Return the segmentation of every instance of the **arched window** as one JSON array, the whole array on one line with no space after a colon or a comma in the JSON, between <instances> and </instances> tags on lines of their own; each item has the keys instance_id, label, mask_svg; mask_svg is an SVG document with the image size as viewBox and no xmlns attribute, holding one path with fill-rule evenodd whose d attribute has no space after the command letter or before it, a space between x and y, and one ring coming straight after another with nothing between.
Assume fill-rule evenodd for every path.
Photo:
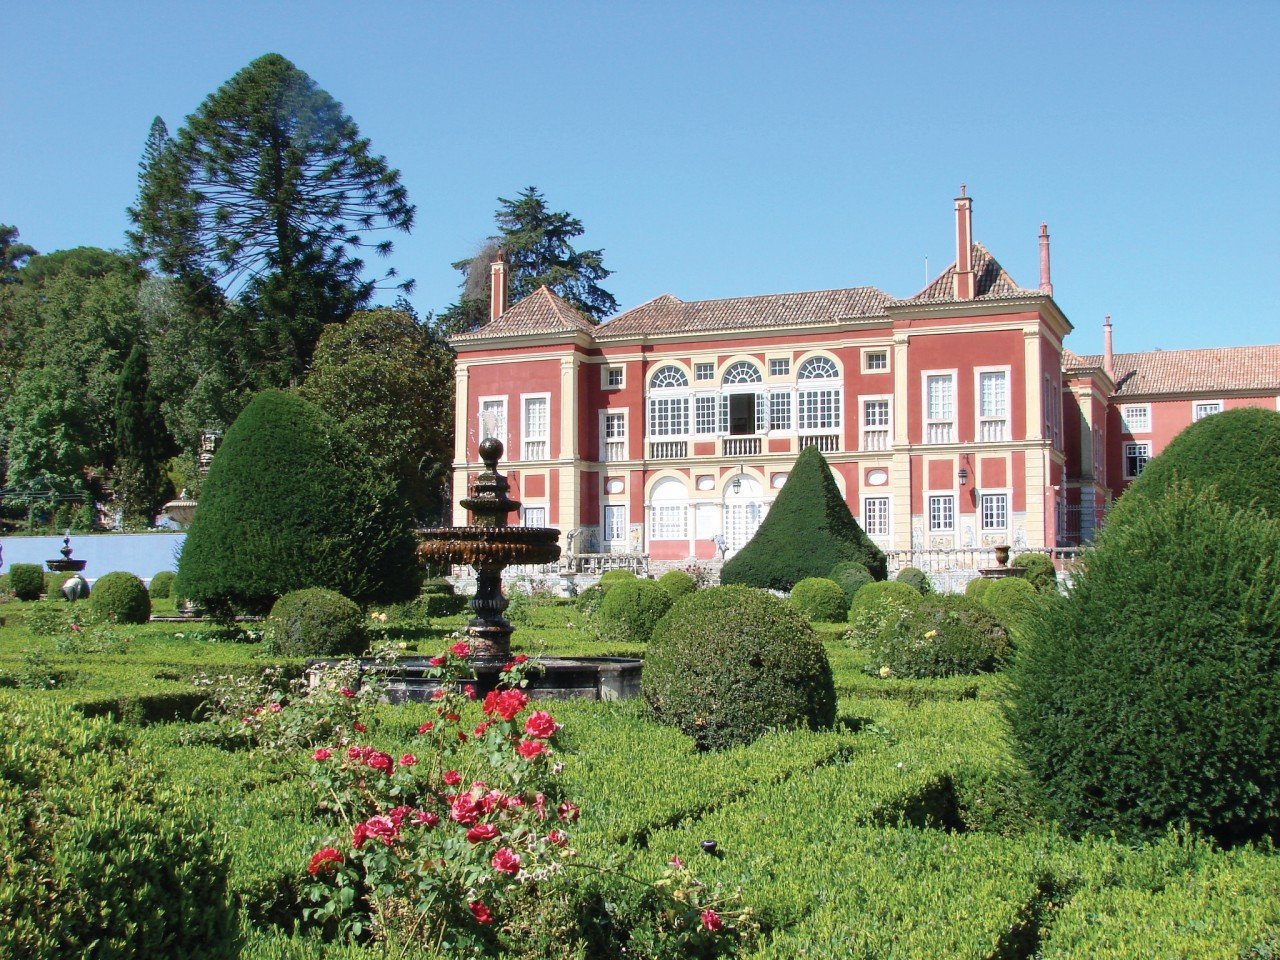
<instances>
[{"instance_id":1,"label":"arched window","mask_svg":"<svg viewBox=\"0 0 1280 960\"><path fill-rule=\"evenodd\" d=\"M687 538L688 500L688 490L681 481L669 477L659 481L652 490L650 498L651 506L651 519L650 540L678 540Z\"/></svg>"},{"instance_id":2,"label":"arched window","mask_svg":"<svg viewBox=\"0 0 1280 960\"><path fill-rule=\"evenodd\" d=\"M662 389L688 387L689 383L687 376L680 368L673 365L669 365L661 368L654 374L650 382L650 389Z\"/></svg>"},{"instance_id":3,"label":"arched window","mask_svg":"<svg viewBox=\"0 0 1280 960\"><path fill-rule=\"evenodd\" d=\"M759 368L747 361L737 361L727 368L722 379L723 384L728 385L761 383L763 379Z\"/></svg>"},{"instance_id":4,"label":"arched window","mask_svg":"<svg viewBox=\"0 0 1280 960\"><path fill-rule=\"evenodd\" d=\"M840 373L833 360L824 356L816 356L808 359L799 367L797 374L797 380L837 379Z\"/></svg>"}]
</instances>

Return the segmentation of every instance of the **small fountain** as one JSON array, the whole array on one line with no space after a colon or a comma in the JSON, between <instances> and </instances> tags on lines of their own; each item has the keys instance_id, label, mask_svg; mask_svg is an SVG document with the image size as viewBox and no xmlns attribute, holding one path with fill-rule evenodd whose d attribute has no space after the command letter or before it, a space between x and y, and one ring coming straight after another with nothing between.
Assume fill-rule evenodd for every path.
<instances>
[{"instance_id":1,"label":"small fountain","mask_svg":"<svg viewBox=\"0 0 1280 960\"><path fill-rule=\"evenodd\" d=\"M70 545L70 529L63 538L63 546L60 550L61 559L52 559L45 562L46 568L51 572L69 572L73 575L62 584L61 592L68 601L74 601L88 597L91 589L81 573L87 565L87 561L80 559L72 559L73 550Z\"/></svg>"}]
</instances>

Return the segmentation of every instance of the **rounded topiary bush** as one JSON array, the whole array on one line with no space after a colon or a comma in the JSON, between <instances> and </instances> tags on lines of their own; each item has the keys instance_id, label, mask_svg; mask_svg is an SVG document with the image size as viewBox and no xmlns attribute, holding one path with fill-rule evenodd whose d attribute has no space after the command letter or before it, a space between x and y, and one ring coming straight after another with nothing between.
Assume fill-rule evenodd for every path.
<instances>
[{"instance_id":1,"label":"rounded topiary bush","mask_svg":"<svg viewBox=\"0 0 1280 960\"><path fill-rule=\"evenodd\" d=\"M833 580L815 577L802 580L794 586L787 601L809 622L837 622L845 619L848 606L843 588Z\"/></svg>"},{"instance_id":2,"label":"rounded topiary bush","mask_svg":"<svg viewBox=\"0 0 1280 960\"><path fill-rule=\"evenodd\" d=\"M606 586L596 583L581 591L574 599L574 605L577 611L589 619L594 618L598 613L604 598L608 591Z\"/></svg>"},{"instance_id":3,"label":"rounded topiary bush","mask_svg":"<svg viewBox=\"0 0 1280 960\"><path fill-rule=\"evenodd\" d=\"M856 561L847 561L834 565L827 577L840 585L845 595L846 603L846 611L853 598L862 587L869 583L874 582L874 578L865 565Z\"/></svg>"},{"instance_id":4,"label":"rounded topiary bush","mask_svg":"<svg viewBox=\"0 0 1280 960\"><path fill-rule=\"evenodd\" d=\"M678 727L704 748L717 749L751 742L772 728L801 727L820 729L833 725L836 714L836 693L826 652L802 617L788 604L765 591L729 585L700 591L680 599L654 632L646 657L642 683L643 696L660 720Z\"/></svg>"},{"instance_id":5,"label":"rounded topiary bush","mask_svg":"<svg viewBox=\"0 0 1280 960\"><path fill-rule=\"evenodd\" d=\"M50 959L72 957L186 957L195 960L228 960L239 954L236 909L229 882L229 860L220 843L219 827L202 813L201 800L167 783L143 754L131 748L123 727L106 719L87 719L72 710L28 701L0 705L0 806L6 813L0 824L0 956Z\"/></svg>"},{"instance_id":6,"label":"rounded topiary bush","mask_svg":"<svg viewBox=\"0 0 1280 960\"><path fill-rule=\"evenodd\" d=\"M978 576L968 581L965 587L965 595L975 600L981 601L995 580L987 577Z\"/></svg>"},{"instance_id":7,"label":"rounded topiary bush","mask_svg":"<svg viewBox=\"0 0 1280 960\"><path fill-rule=\"evenodd\" d=\"M904 678L921 679L973 674L992 670L1002 662L1009 649L1008 632L998 620L970 599L957 596L938 596L922 600L918 606L898 621L888 624L869 645L872 669Z\"/></svg>"},{"instance_id":8,"label":"rounded topiary bush","mask_svg":"<svg viewBox=\"0 0 1280 960\"><path fill-rule=\"evenodd\" d=\"M365 647L366 639L362 612L354 602L338 593L320 588L309 588L285 594L275 603L265 623L264 636L268 650L275 655L298 657L329 657L361 654Z\"/></svg>"},{"instance_id":9,"label":"rounded topiary bush","mask_svg":"<svg viewBox=\"0 0 1280 960\"><path fill-rule=\"evenodd\" d=\"M1020 576L1038 591L1043 592L1057 592L1057 572L1052 560L1046 554L1034 553L1027 553L1015 556L1009 566L1024 568L1024 573Z\"/></svg>"},{"instance_id":10,"label":"rounded topiary bush","mask_svg":"<svg viewBox=\"0 0 1280 960\"><path fill-rule=\"evenodd\" d=\"M658 579L657 583L671 595L673 601L697 590L696 582L690 574L680 570L671 570Z\"/></svg>"},{"instance_id":11,"label":"rounded topiary bush","mask_svg":"<svg viewBox=\"0 0 1280 960\"><path fill-rule=\"evenodd\" d=\"M1009 720L1017 753L1044 788L1053 815L1070 828L1135 836L1154 835L1183 822L1223 843L1280 838L1280 736L1280 619L1280 523L1185 486L1153 501L1118 527L1107 526L1073 578L1072 592L1032 619L1013 662Z\"/></svg>"},{"instance_id":12,"label":"rounded topiary bush","mask_svg":"<svg viewBox=\"0 0 1280 960\"><path fill-rule=\"evenodd\" d=\"M672 596L656 582L634 578L617 583L608 589L600 604L598 614L599 628L602 639L627 642L648 642L655 626L673 605Z\"/></svg>"},{"instance_id":13,"label":"rounded topiary bush","mask_svg":"<svg viewBox=\"0 0 1280 960\"><path fill-rule=\"evenodd\" d=\"M28 601L37 600L44 593L45 583L43 573L40 567L36 564L16 563L10 566L8 575L10 588L18 600Z\"/></svg>"},{"instance_id":14,"label":"rounded topiary bush","mask_svg":"<svg viewBox=\"0 0 1280 960\"><path fill-rule=\"evenodd\" d=\"M884 605L886 601L892 601L910 608L918 606L922 598L919 592L908 585L894 581L876 581L861 588L855 596L849 607L848 620L852 623L857 616L868 611L873 611Z\"/></svg>"},{"instance_id":15,"label":"rounded topiary bush","mask_svg":"<svg viewBox=\"0 0 1280 960\"><path fill-rule=\"evenodd\" d=\"M95 581L89 600L90 608L95 615L121 624L140 624L149 621L151 610L151 601L146 587L139 578L128 572L118 571L109 573Z\"/></svg>"},{"instance_id":16,"label":"rounded topiary bush","mask_svg":"<svg viewBox=\"0 0 1280 960\"><path fill-rule=\"evenodd\" d=\"M989 612L1009 628L1015 635L1020 637L1024 626L1039 607L1041 596L1028 580L1018 577L1007 577L993 581L991 586L983 593L980 602Z\"/></svg>"},{"instance_id":17,"label":"rounded topiary bush","mask_svg":"<svg viewBox=\"0 0 1280 960\"><path fill-rule=\"evenodd\" d=\"M150 595L153 599L168 599L172 594L174 581L177 575L171 571L163 571L153 576L148 588Z\"/></svg>"},{"instance_id":18,"label":"rounded topiary bush","mask_svg":"<svg viewBox=\"0 0 1280 960\"><path fill-rule=\"evenodd\" d=\"M895 579L900 583L906 584L922 595L928 595L934 592L929 576L917 568L909 566L899 571Z\"/></svg>"},{"instance_id":19,"label":"rounded topiary bush","mask_svg":"<svg viewBox=\"0 0 1280 960\"><path fill-rule=\"evenodd\" d=\"M623 569L616 569L605 572L599 579L598 584L604 587L606 590L616 584L633 581L638 579L637 575L632 571Z\"/></svg>"}]
</instances>

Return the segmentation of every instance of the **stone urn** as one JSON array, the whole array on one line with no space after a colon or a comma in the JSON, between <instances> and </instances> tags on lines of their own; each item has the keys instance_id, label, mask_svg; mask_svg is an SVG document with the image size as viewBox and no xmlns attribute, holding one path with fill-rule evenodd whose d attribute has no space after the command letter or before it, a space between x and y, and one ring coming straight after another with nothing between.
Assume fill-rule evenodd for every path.
<instances>
[{"instance_id":1,"label":"stone urn","mask_svg":"<svg viewBox=\"0 0 1280 960\"><path fill-rule=\"evenodd\" d=\"M997 563L1000 567L1007 567L1009 562L1011 548L1008 544L994 545L994 550Z\"/></svg>"}]
</instances>

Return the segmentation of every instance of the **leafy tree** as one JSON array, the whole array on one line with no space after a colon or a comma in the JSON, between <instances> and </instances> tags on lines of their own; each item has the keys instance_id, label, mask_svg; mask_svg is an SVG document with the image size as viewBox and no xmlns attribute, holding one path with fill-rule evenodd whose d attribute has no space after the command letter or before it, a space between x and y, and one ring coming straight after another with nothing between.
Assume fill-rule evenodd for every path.
<instances>
[{"instance_id":1,"label":"leafy tree","mask_svg":"<svg viewBox=\"0 0 1280 960\"><path fill-rule=\"evenodd\" d=\"M150 525L165 498L166 487L163 463L178 451L164 425L159 399L150 381L146 349L138 343L130 353L118 380L115 398L116 476L116 498L126 522Z\"/></svg>"},{"instance_id":2,"label":"leafy tree","mask_svg":"<svg viewBox=\"0 0 1280 960\"><path fill-rule=\"evenodd\" d=\"M30 257L35 256L37 252L34 247L18 241L19 229L13 226L0 224L0 284L10 284L18 282L18 271Z\"/></svg>"},{"instance_id":3,"label":"leafy tree","mask_svg":"<svg viewBox=\"0 0 1280 960\"><path fill-rule=\"evenodd\" d=\"M453 398L453 356L448 347L417 324L406 312L383 308L357 313L345 323L327 326L318 342L308 377L300 388L302 395L335 418L381 469L395 478L417 517L440 516L443 507L441 494L452 456Z\"/></svg>"},{"instance_id":4,"label":"leafy tree","mask_svg":"<svg viewBox=\"0 0 1280 960\"><path fill-rule=\"evenodd\" d=\"M216 301L212 288L241 299L251 318L246 330L261 370L261 382L282 383L301 375L323 325L344 319L368 300L375 284L363 279L359 251L371 245L381 256L391 253L391 242L365 239L376 230L410 230L415 212L396 171L374 153L340 104L286 58L272 53L256 59L205 100L170 143L153 122L143 163L141 193L130 214L136 229L129 235L137 251L164 273L181 279L192 296Z\"/></svg>"},{"instance_id":5,"label":"leafy tree","mask_svg":"<svg viewBox=\"0 0 1280 960\"><path fill-rule=\"evenodd\" d=\"M603 249L576 251L569 242L585 232L580 220L565 212L550 212L541 191L530 185L513 200L500 198L495 220L500 232L490 237L475 256L452 264L463 274L461 299L440 315L440 325L448 334L476 329L488 321L491 284L490 265L500 250L509 265L510 298L513 303L545 285L590 318L599 321L618 310L615 298L598 284L612 273L603 266Z\"/></svg>"},{"instance_id":6,"label":"leafy tree","mask_svg":"<svg viewBox=\"0 0 1280 960\"><path fill-rule=\"evenodd\" d=\"M55 486L62 494L83 489L84 470L92 461L91 443L80 403L80 392L67 374L54 368L30 367L18 374L13 395L5 405L4 417L8 442L8 485L17 488L39 486L38 481Z\"/></svg>"}]
</instances>

